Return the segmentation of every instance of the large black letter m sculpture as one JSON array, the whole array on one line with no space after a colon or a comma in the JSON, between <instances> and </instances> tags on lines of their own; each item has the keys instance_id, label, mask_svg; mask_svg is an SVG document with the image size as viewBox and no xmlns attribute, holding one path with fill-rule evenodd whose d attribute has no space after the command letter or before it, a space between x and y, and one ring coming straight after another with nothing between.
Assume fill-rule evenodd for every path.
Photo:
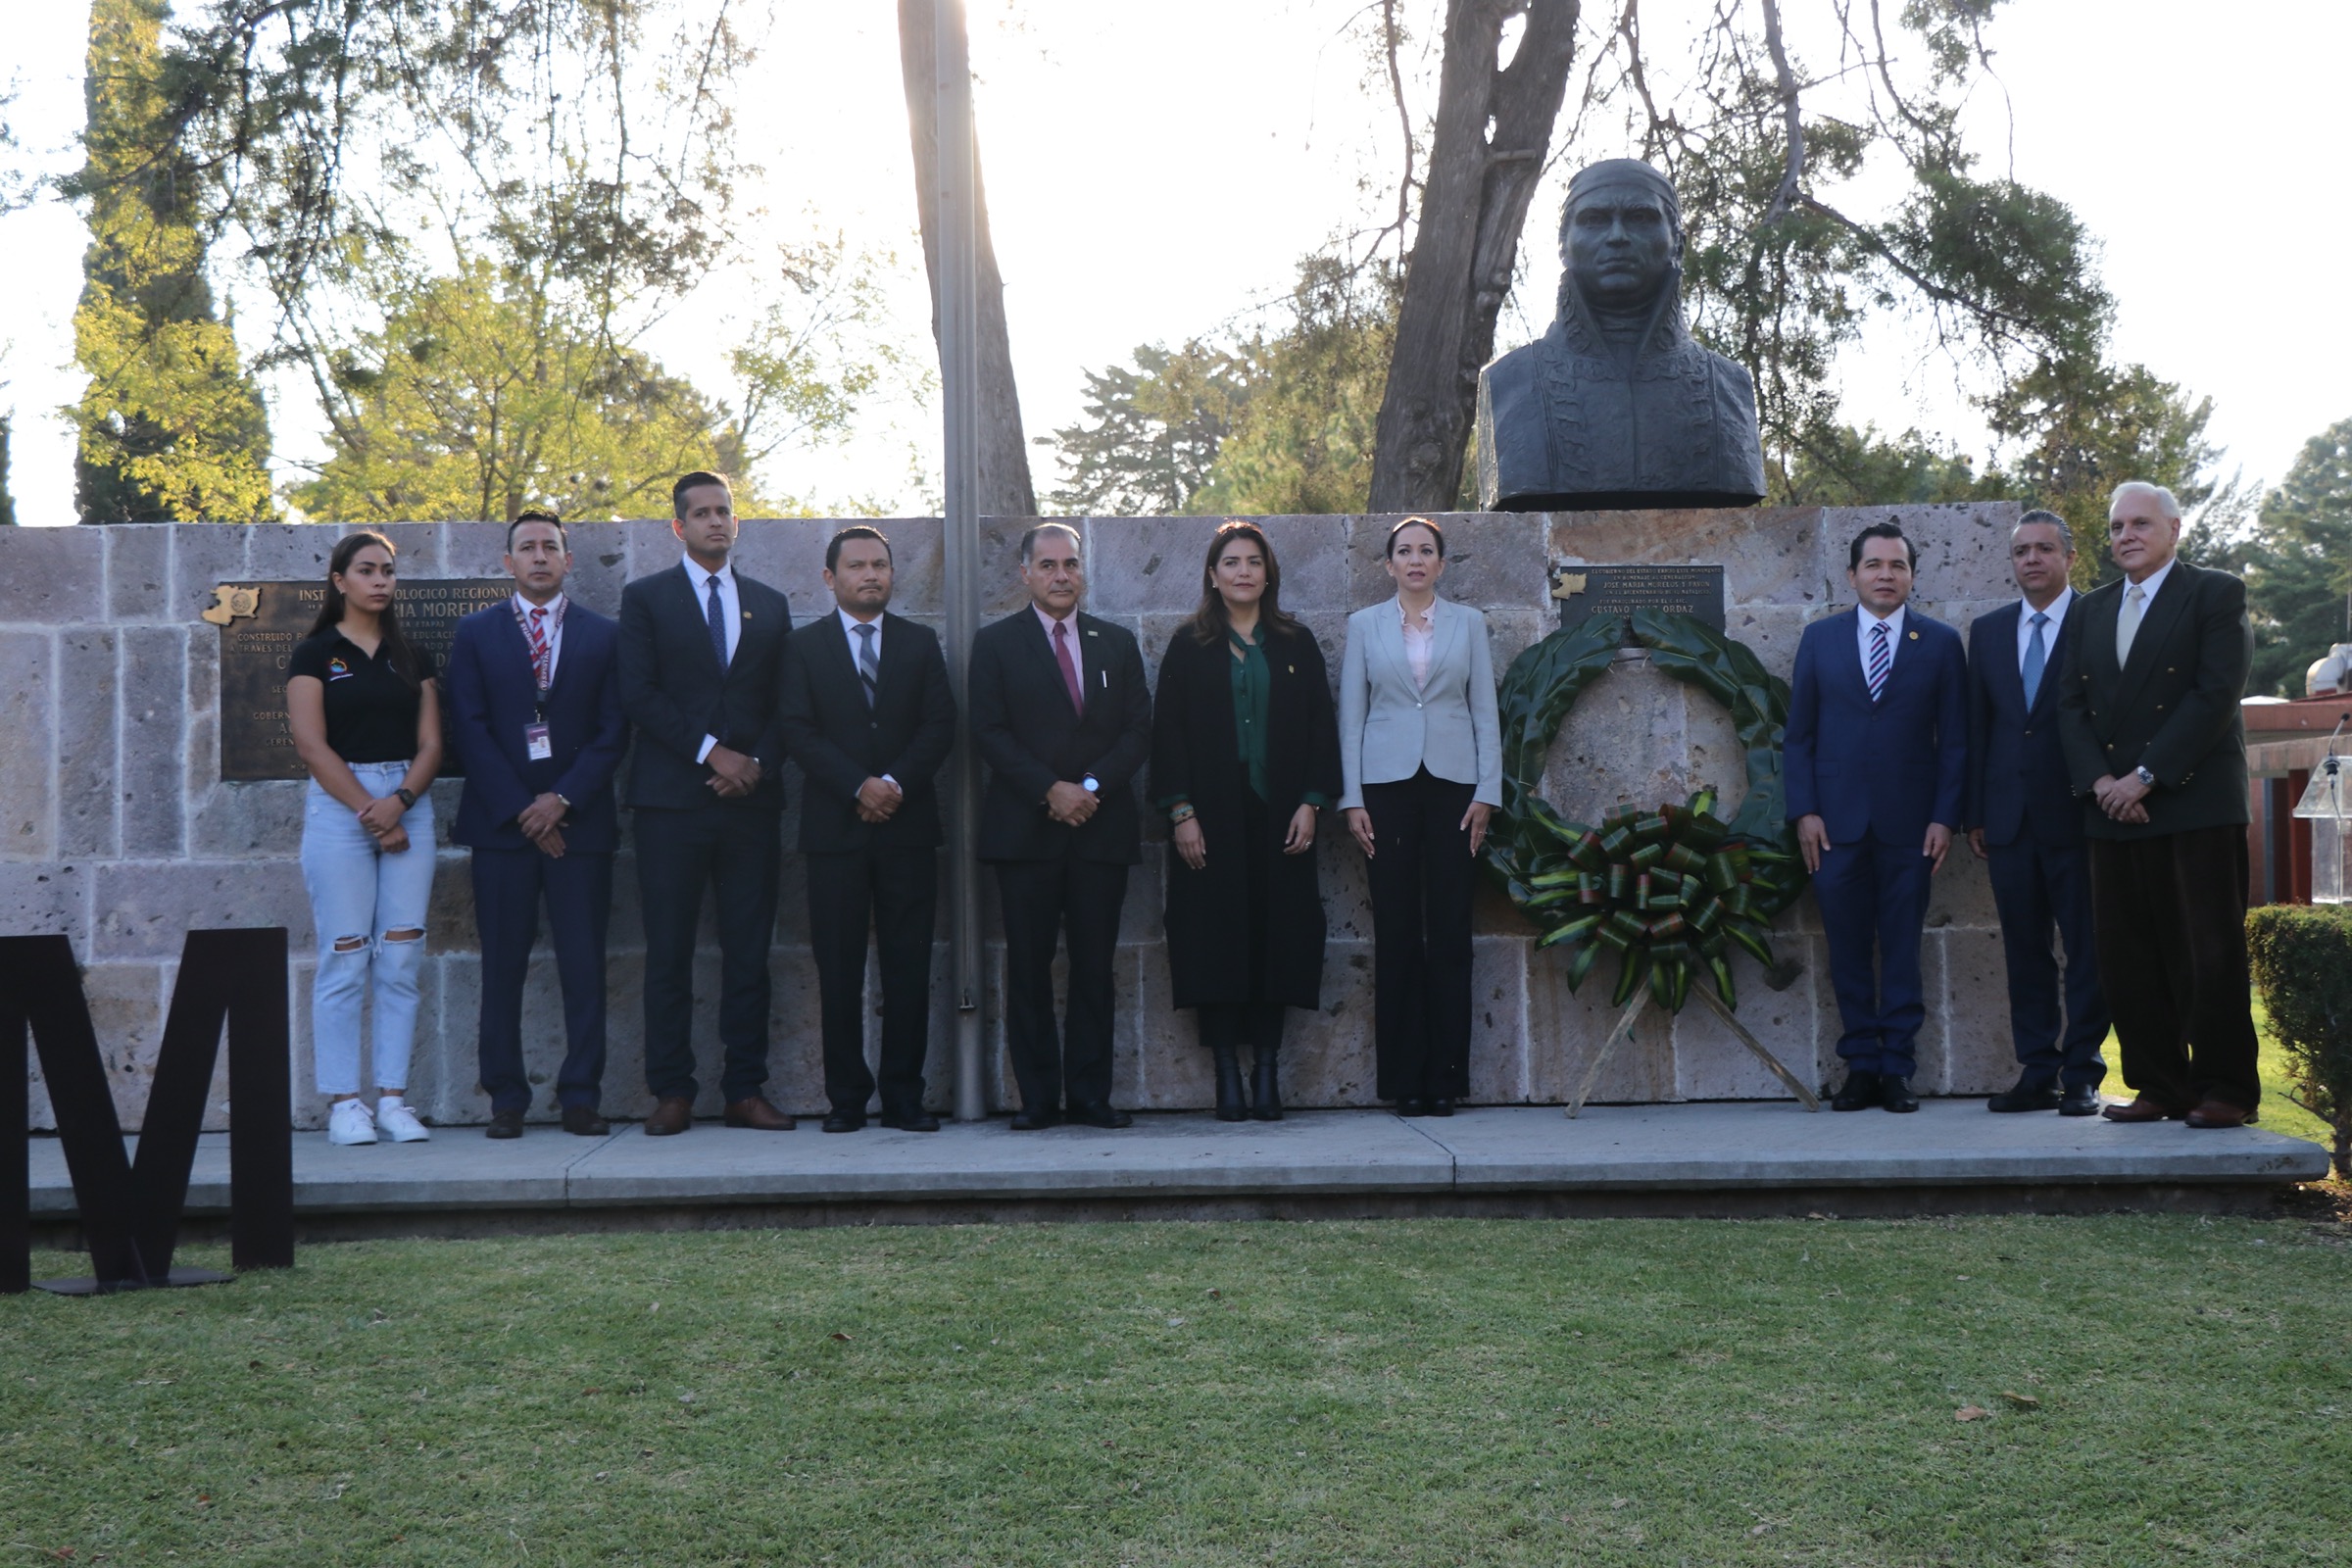
<instances>
[{"instance_id":1,"label":"large black letter m sculpture","mask_svg":"<svg viewBox=\"0 0 2352 1568\"><path fill-rule=\"evenodd\" d=\"M56 935L0 938L0 1294L24 1292L30 1283L28 1095L23 1045L28 1031L41 1062L93 1266L89 1281L43 1282L43 1287L76 1294L216 1281L228 1277L172 1264L223 1024L227 1026L231 1113L230 1189L232 1262L237 1269L291 1266L293 1251L286 931L270 928L189 932L160 1046L135 1161L126 1156L112 1093L69 938Z\"/></svg>"}]
</instances>

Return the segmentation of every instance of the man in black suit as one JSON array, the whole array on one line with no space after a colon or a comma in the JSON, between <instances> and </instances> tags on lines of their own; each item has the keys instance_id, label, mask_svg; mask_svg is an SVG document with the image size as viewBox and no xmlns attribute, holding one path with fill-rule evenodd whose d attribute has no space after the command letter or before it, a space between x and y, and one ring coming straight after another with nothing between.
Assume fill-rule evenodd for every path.
<instances>
[{"instance_id":1,"label":"man in black suit","mask_svg":"<svg viewBox=\"0 0 2352 1568\"><path fill-rule=\"evenodd\" d=\"M2069 572L2076 557L2070 528L2057 514L2038 510L2026 513L2012 531L2010 558L2023 600L1975 619L1969 636L1969 842L1976 856L1987 863L2004 941L2014 1048L2022 1070L2014 1088L1988 1098L1987 1108L2000 1113L2050 1110L2078 1117L2097 1113L2105 1065L2101 1053L2111 1020L2099 980L2082 808L2073 796L2057 716L2066 655L2075 629ZM2053 926L2064 944L2064 1027L2061 1041L2061 971L2052 948Z\"/></svg>"},{"instance_id":2,"label":"man in black suit","mask_svg":"<svg viewBox=\"0 0 2352 1568\"><path fill-rule=\"evenodd\" d=\"M612 782L628 741L616 675L617 629L613 621L568 600L563 588L571 563L564 527L552 513L525 511L510 525L504 564L516 584L513 599L463 618L456 629L445 680L450 733L466 774L452 840L469 847L480 956L478 1079L491 1100L490 1139L519 1138L532 1096L521 1049L520 1016L529 956L544 902L562 990L568 1046L555 1084L564 1130L599 1137L610 1130L598 1107L606 1054L606 944L618 818Z\"/></svg>"},{"instance_id":3,"label":"man in black suit","mask_svg":"<svg viewBox=\"0 0 2352 1568\"><path fill-rule=\"evenodd\" d=\"M657 1137L689 1131L698 1087L691 1036L695 939L706 890L714 894L721 959L719 1031L724 1056L721 1079L727 1126L783 1131L795 1123L760 1096L768 1072L769 955L778 894L783 747L776 717L778 677L791 620L785 595L735 570L729 562L739 530L729 485L717 474L696 470L673 486L673 531L686 549L681 564L630 582L621 595L619 669L623 706L638 734L629 781L646 944L643 992L646 1071L657 1103L644 1128Z\"/></svg>"},{"instance_id":4,"label":"man in black suit","mask_svg":"<svg viewBox=\"0 0 2352 1568\"><path fill-rule=\"evenodd\" d=\"M1065 1088L1069 1119L1097 1127L1127 1127L1133 1118L1110 1104L1114 956L1129 866L1140 860L1140 811L1132 779L1150 753L1151 704L1140 652L1132 633L1077 611L1085 582L1078 536L1067 524L1048 523L1031 528L1022 540L1020 576L1031 603L974 636L968 686L973 736L989 771L978 835L978 858L996 864L1006 937L1006 1030L1022 1108L1011 1124L1017 1131L1051 1127L1061 1119ZM1052 966L1058 933L1067 940L1069 999L1061 1030L1054 1018Z\"/></svg>"},{"instance_id":5,"label":"man in black suit","mask_svg":"<svg viewBox=\"0 0 2352 1568\"><path fill-rule=\"evenodd\" d=\"M939 1120L923 1108L931 959L936 908L937 850L943 839L933 783L954 743L956 711L947 666L935 634L886 611L894 585L892 550L882 533L869 525L842 529L828 544L824 579L839 608L788 639L781 675L779 724L785 748L805 775L799 848L807 856L811 943L820 988L828 1134L861 1130L878 1081L864 1059L863 998L869 919L879 956L883 1000L880 1120L884 1126L914 1132L937 1131Z\"/></svg>"},{"instance_id":6,"label":"man in black suit","mask_svg":"<svg viewBox=\"0 0 2352 1568\"><path fill-rule=\"evenodd\" d=\"M2245 944L2249 807L2241 707L2253 648L2243 582L2177 559L2180 512L2169 490L2135 480L2116 489L2108 518L2110 553L2127 575L2086 595L2076 609L2080 636L2071 640L2059 721L2072 782L2084 807L2098 958L2134 1102L2105 1107L2106 1117L2131 1124L2180 1118L2197 1128L2232 1128L2252 1119L2261 1095Z\"/></svg>"}]
</instances>

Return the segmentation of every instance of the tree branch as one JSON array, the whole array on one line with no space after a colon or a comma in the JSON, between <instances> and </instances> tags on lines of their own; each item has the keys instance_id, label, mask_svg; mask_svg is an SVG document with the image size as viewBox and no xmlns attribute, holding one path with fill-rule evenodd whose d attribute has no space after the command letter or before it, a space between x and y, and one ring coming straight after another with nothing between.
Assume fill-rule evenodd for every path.
<instances>
[{"instance_id":1,"label":"tree branch","mask_svg":"<svg viewBox=\"0 0 2352 1568\"><path fill-rule=\"evenodd\" d=\"M1758 228L1770 226L1789 213L1800 197L1800 186L1805 165L1805 146L1798 88L1785 49L1778 0L1762 0L1766 43L1774 64L1788 141L1787 163L1780 184L1759 221Z\"/></svg>"}]
</instances>

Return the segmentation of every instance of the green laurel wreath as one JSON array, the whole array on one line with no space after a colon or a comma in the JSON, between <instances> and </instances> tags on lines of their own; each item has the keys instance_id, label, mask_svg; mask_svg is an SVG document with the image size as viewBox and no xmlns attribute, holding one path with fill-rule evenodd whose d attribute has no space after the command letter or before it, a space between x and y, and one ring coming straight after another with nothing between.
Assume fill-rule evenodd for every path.
<instances>
[{"instance_id":1,"label":"green laurel wreath","mask_svg":"<svg viewBox=\"0 0 2352 1568\"><path fill-rule=\"evenodd\" d=\"M1536 793L1552 740L1585 687L1609 667L1620 646L1620 620L1598 615L1552 633L1514 660L1497 691L1502 732L1502 808L1488 858L1513 902L1544 932L1536 947L1563 949L1571 990L1578 988L1607 950L1621 958L1613 1004L1623 1006L1646 980L1655 1001L1679 1012L1696 969L1705 968L1727 1007L1737 1008L1728 951L1735 944L1770 967L1770 922L1797 897L1806 880L1792 825L1786 821L1782 751L1790 691L1747 648L1691 616L1642 610L1631 615L1632 634L1663 673L1709 693L1728 708L1745 755L1748 790L1739 812L1728 822L1714 815L1714 793L1701 790L1680 805L1618 808L1593 827L1566 820Z\"/></svg>"}]
</instances>

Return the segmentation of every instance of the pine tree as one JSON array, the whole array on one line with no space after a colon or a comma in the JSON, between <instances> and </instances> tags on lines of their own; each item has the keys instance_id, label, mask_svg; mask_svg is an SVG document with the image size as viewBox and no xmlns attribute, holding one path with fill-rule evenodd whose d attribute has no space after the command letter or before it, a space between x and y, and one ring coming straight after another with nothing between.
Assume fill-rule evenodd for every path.
<instances>
[{"instance_id":1,"label":"pine tree","mask_svg":"<svg viewBox=\"0 0 2352 1568\"><path fill-rule=\"evenodd\" d=\"M255 521L275 515L268 470L269 427L262 398L244 370L231 325L220 316L206 272L206 243L194 220L201 174L195 161L169 131L161 38L166 0L95 0L91 11L86 86L85 164L73 188L89 203L90 243L84 258L85 287L74 317L75 362L91 378L78 406L77 509L83 522L177 520Z\"/></svg>"}]
</instances>

